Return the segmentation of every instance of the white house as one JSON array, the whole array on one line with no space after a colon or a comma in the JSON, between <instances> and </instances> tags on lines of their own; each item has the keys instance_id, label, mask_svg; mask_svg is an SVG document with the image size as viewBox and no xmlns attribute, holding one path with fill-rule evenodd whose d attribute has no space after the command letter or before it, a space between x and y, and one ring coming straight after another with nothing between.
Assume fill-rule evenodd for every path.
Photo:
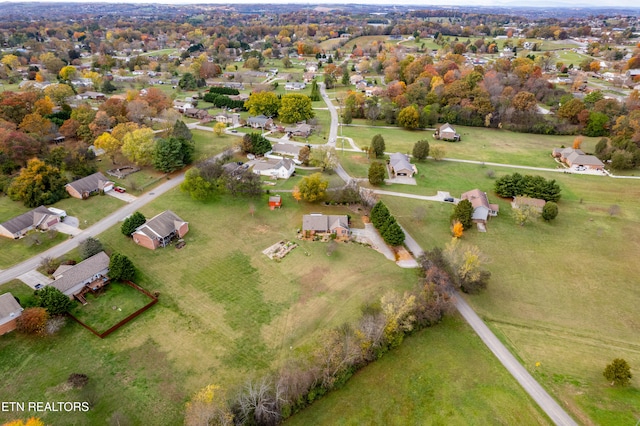
<instances>
[{"instance_id":1,"label":"white house","mask_svg":"<svg viewBox=\"0 0 640 426\"><path fill-rule=\"evenodd\" d=\"M279 179L289 179L295 171L295 165L292 159L268 159L255 163L253 166L253 172L263 176L267 176Z\"/></svg>"}]
</instances>

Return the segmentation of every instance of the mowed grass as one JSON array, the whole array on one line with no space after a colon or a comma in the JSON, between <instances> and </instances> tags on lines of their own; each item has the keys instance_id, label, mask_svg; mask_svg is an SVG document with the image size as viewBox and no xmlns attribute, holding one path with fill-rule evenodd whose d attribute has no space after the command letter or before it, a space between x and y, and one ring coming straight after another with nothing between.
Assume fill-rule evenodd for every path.
<instances>
[{"instance_id":1,"label":"mowed grass","mask_svg":"<svg viewBox=\"0 0 640 426\"><path fill-rule=\"evenodd\" d=\"M117 210L126 204L124 201L108 195L96 195L84 200L69 197L59 201L52 206L64 210L68 216L73 216L78 218L79 222L79 227L83 229L94 224L109 214Z\"/></svg>"},{"instance_id":2,"label":"mowed grass","mask_svg":"<svg viewBox=\"0 0 640 426\"><path fill-rule=\"evenodd\" d=\"M562 189L558 218L550 223L535 221L522 227L515 225L508 202L495 197L492 181L479 166L438 163L439 170L425 179L439 181L445 168L453 166L458 177L448 176L449 188L479 188L488 192L490 201L500 204L499 216L490 220L487 233L478 233L475 229L465 232L463 239L478 246L488 259L487 268L492 274L488 289L481 294L466 298L522 361L577 419L586 424L632 424L640 414L640 381L635 374L630 389L612 389L602 376L603 368L615 357L625 358L633 368L640 364L639 326L637 308L640 304L640 295L635 284L637 275L636 258L640 248L640 231L637 226L640 216L637 200L640 196L640 181L537 172L548 179L556 179ZM443 247L450 237L448 218L454 207L444 204L384 197L385 201L401 223L424 248ZM413 211L419 207L427 209L424 218L416 221ZM518 170L499 169L496 176Z\"/></svg>"},{"instance_id":3,"label":"mowed grass","mask_svg":"<svg viewBox=\"0 0 640 426\"><path fill-rule=\"evenodd\" d=\"M84 305L77 302L71 311L72 315L99 333L103 332L151 302L152 300L149 296L121 282L111 282L104 289L102 293L95 295L91 293L87 293L85 297L88 304Z\"/></svg>"},{"instance_id":4,"label":"mowed grass","mask_svg":"<svg viewBox=\"0 0 640 426\"><path fill-rule=\"evenodd\" d=\"M35 256L64 241L68 236L60 233L50 234L38 231L31 231L30 234L34 233L38 238L39 243L34 243L30 236L16 240L3 237L0 237L0 268L4 269Z\"/></svg>"},{"instance_id":5,"label":"mowed grass","mask_svg":"<svg viewBox=\"0 0 640 426\"><path fill-rule=\"evenodd\" d=\"M537 167L554 168L558 166L551 156L552 149L563 146L572 147L575 136L550 136L511 132L505 130L455 126L456 131L461 135L461 142L437 141L432 136L434 131L422 130L409 131L405 129L397 128L363 127L353 127L345 126L343 130L344 136L351 137L359 147L369 146L373 137L378 134L382 135L385 141L386 152L398 152L410 154L416 141L423 139L429 140L430 145L442 145L445 149L446 157L460 159ZM582 150L586 152L593 152L599 139L583 137Z\"/></svg>"},{"instance_id":6,"label":"mowed grass","mask_svg":"<svg viewBox=\"0 0 640 426\"><path fill-rule=\"evenodd\" d=\"M342 388L331 393L285 422L286 425L407 425L411 424L430 425L508 424L535 425L546 425L551 423L461 318L457 315L446 318L440 325L419 332L405 339L401 347L388 353L381 359L360 371Z\"/></svg>"},{"instance_id":7,"label":"mowed grass","mask_svg":"<svg viewBox=\"0 0 640 426\"><path fill-rule=\"evenodd\" d=\"M220 384L232 393L247 379L277 368L286 359L298 353L306 354L315 347L321 331L356 319L363 303L373 301L389 290L403 291L414 286L417 280L416 271L399 268L380 254L359 244L341 244L331 256L327 256L325 244L295 240L303 214L317 211L318 206L295 201L289 194L283 194L283 209L274 211L268 209L266 196L257 200L224 198L208 203L195 202L178 190L173 190L146 206L141 212L149 217L169 208L191 224L185 247L177 251L173 246L153 251L138 246L120 233L118 226L98 236L106 249L126 254L138 268L136 282L148 291L159 291L159 303L121 329L102 340L71 321L58 336L35 339L14 333L0 339L0 374L3 378L0 388L0 400L86 400L78 391L65 391L61 386L72 372L87 374L96 390L97 404L86 414L47 413L40 416L49 424L94 424L108 420L118 411L133 424L182 424L184 402L197 390L211 383ZM284 238L301 245L280 262L269 260L261 251ZM354 223L361 225L356 212L337 206L322 206L324 212L354 215ZM0 413L0 421L9 420L10 413ZM257 206L251 214L249 204Z\"/></svg>"}]
</instances>

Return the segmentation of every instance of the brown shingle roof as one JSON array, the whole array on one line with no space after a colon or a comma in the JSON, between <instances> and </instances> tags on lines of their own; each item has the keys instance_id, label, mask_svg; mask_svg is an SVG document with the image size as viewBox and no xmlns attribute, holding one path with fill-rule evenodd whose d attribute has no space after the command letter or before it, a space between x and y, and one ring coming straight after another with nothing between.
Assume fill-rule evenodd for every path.
<instances>
[{"instance_id":1,"label":"brown shingle roof","mask_svg":"<svg viewBox=\"0 0 640 426\"><path fill-rule=\"evenodd\" d=\"M5 293L0 296L0 321L6 318L9 319L14 318L19 316L22 311L22 308L11 293Z\"/></svg>"},{"instance_id":2,"label":"brown shingle roof","mask_svg":"<svg viewBox=\"0 0 640 426\"><path fill-rule=\"evenodd\" d=\"M57 216L44 206L40 206L32 210L9 220L1 224L0 225L9 231L14 234L18 233L32 226L36 227L41 224L43 220L50 216Z\"/></svg>"},{"instance_id":3,"label":"brown shingle roof","mask_svg":"<svg viewBox=\"0 0 640 426\"><path fill-rule=\"evenodd\" d=\"M144 224L137 228L135 232L141 232L150 237L151 238L163 238L168 236L179 228L185 222L173 212L169 210L166 210L150 219Z\"/></svg>"},{"instance_id":4,"label":"brown shingle roof","mask_svg":"<svg viewBox=\"0 0 640 426\"><path fill-rule=\"evenodd\" d=\"M98 172L67 184L73 188L79 193L90 192L96 191L104 189L105 185L111 181L100 172Z\"/></svg>"}]
</instances>

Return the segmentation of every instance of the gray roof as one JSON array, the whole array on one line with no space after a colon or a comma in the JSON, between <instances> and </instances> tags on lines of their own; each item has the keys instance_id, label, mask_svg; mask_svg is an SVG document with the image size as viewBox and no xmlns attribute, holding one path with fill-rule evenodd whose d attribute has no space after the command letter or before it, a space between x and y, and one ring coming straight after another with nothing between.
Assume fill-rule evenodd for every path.
<instances>
[{"instance_id":1,"label":"gray roof","mask_svg":"<svg viewBox=\"0 0 640 426\"><path fill-rule=\"evenodd\" d=\"M272 152L285 154L297 156L298 155L300 150L301 150L302 146L293 144L283 143L277 142L279 143L274 144L272 150Z\"/></svg>"},{"instance_id":2,"label":"gray roof","mask_svg":"<svg viewBox=\"0 0 640 426\"><path fill-rule=\"evenodd\" d=\"M5 293L0 295L0 320L5 318L9 318L13 316L13 317L17 317L22 310L22 308L11 293Z\"/></svg>"},{"instance_id":3,"label":"gray roof","mask_svg":"<svg viewBox=\"0 0 640 426\"><path fill-rule=\"evenodd\" d=\"M256 171L270 170L272 169L276 170L281 167L285 167L285 169L290 170L293 165L293 161L285 158L286 159L269 159L264 161L256 162L253 166L253 170Z\"/></svg>"},{"instance_id":4,"label":"gray roof","mask_svg":"<svg viewBox=\"0 0 640 426\"><path fill-rule=\"evenodd\" d=\"M390 155L390 166L396 171L407 170L411 173L413 173L413 165L411 164L407 155L400 153L395 153Z\"/></svg>"},{"instance_id":5,"label":"gray roof","mask_svg":"<svg viewBox=\"0 0 640 426\"><path fill-rule=\"evenodd\" d=\"M58 216L44 206L40 206L32 210L9 220L1 224L0 225L13 234L19 233L24 230L32 226L36 227L42 223L48 216Z\"/></svg>"},{"instance_id":6,"label":"gray roof","mask_svg":"<svg viewBox=\"0 0 640 426\"><path fill-rule=\"evenodd\" d=\"M151 238L163 238L168 236L179 228L185 222L173 212L169 210L167 210L150 219L144 224L137 228L135 232L140 232Z\"/></svg>"},{"instance_id":7,"label":"gray roof","mask_svg":"<svg viewBox=\"0 0 640 426\"><path fill-rule=\"evenodd\" d=\"M345 215L333 215L312 214L303 216L303 224L302 228L304 231L308 230L310 231L325 232L333 230L338 227L342 227L348 229L348 217Z\"/></svg>"},{"instance_id":8,"label":"gray roof","mask_svg":"<svg viewBox=\"0 0 640 426\"><path fill-rule=\"evenodd\" d=\"M67 186L70 186L80 193L87 192L91 192L104 189L106 183L111 182L100 172L98 172L67 184Z\"/></svg>"},{"instance_id":9,"label":"gray roof","mask_svg":"<svg viewBox=\"0 0 640 426\"><path fill-rule=\"evenodd\" d=\"M271 119L263 115L261 115L257 116L249 117L247 121L250 124L257 124L261 126L264 126Z\"/></svg>"},{"instance_id":10,"label":"gray roof","mask_svg":"<svg viewBox=\"0 0 640 426\"><path fill-rule=\"evenodd\" d=\"M64 293L78 284L90 278L94 275L106 269L108 269L110 260L109 257L103 250L95 255L77 264L63 272L61 277L52 282L51 285Z\"/></svg>"}]
</instances>

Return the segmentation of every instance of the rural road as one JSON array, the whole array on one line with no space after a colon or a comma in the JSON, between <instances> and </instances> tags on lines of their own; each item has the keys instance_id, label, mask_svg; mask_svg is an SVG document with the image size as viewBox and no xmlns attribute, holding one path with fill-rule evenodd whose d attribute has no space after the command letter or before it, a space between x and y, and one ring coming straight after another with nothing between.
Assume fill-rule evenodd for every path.
<instances>
[{"instance_id":1,"label":"rural road","mask_svg":"<svg viewBox=\"0 0 640 426\"><path fill-rule=\"evenodd\" d=\"M577 426L577 424L563 409L540 385L514 357L466 302L459 293L455 293L455 306L463 317L497 358L556 425L563 426ZM323 83L320 87L320 92L331 113L331 127L328 145L335 146L338 126L338 113L326 93ZM438 196L430 197L376 190L378 194L382 194L437 201ZM424 252L414 239L405 232L407 246L416 256ZM347 183L352 180L339 163L335 171ZM528 169L558 171L554 169L543 169L524 167ZM472 161L460 160L460 162L481 163ZM486 164L500 166L496 163L483 163Z\"/></svg>"},{"instance_id":2,"label":"rural road","mask_svg":"<svg viewBox=\"0 0 640 426\"><path fill-rule=\"evenodd\" d=\"M454 303L460 313L486 345L509 372L535 401L556 425L569 426L578 425L566 412L542 387L515 358L498 339L458 292L455 292Z\"/></svg>"}]
</instances>

